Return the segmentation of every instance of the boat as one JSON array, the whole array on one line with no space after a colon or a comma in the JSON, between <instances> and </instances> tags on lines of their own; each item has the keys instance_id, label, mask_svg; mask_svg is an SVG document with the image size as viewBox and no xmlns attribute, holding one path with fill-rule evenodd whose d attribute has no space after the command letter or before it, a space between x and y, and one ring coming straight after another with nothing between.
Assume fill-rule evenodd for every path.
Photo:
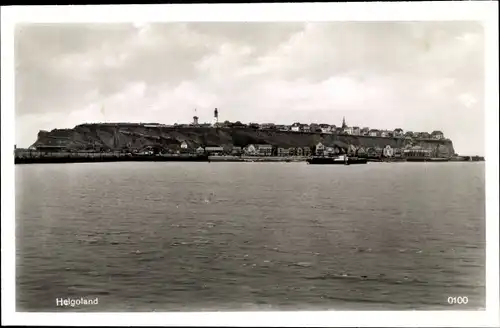
<instances>
[{"instance_id":1,"label":"boat","mask_svg":"<svg viewBox=\"0 0 500 328\"><path fill-rule=\"evenodd\" d=\"M305 160L309 164L332 164L341 165L362 164L367 164L368 160L363 158L351 157L346 156L344 155L340 155L342 156L334 157L328 157L314 156Z\"/></svg>"},{"instance_id":2,"label":"boat","mask_svg":"<svg viewBox=\"0 0 500 328\"><path fill-rule=\"evenodd\" d=\"M409 157L405 160L408 162L448 162L450 161L449 158L444 158L426 157Z\"/></svg>"}]
</instances>

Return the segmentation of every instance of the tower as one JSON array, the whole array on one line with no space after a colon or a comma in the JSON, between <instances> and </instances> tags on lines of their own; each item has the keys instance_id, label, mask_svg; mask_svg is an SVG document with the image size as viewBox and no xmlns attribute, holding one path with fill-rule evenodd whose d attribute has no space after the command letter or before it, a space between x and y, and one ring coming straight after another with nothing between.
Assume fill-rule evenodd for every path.
<instances>
[{"instance_id":1,"label":"tower","mask_svg":"<svg viewBox=\"0 0 500 328\"><path fill-rule=\"evenodd\" d=\"M346 122L345 121L345 115L343 118L342 124L342 128L346 128L347 126Z\"/></svg>"},{"instance_id":2,"label":"tower","mask_svg":"<svg viewBox=\"0 0 500 328\"><path fill-rule=\"evenodd\" d=\"M193 117L193 125L198 125L198 119L199 119L197 115L197 110L195 107L195 115Z\"/></svg>"},{"instance_id":3,"label":"tower","mask_svg":"<svg viewBox=\"0 0 500 328\"><path fill-rule=\"evenodd\" d=\"M218 110L219 109L215 108L214 113L214 125L217 125L218 123Z\"/></svg>"}]
</instances>

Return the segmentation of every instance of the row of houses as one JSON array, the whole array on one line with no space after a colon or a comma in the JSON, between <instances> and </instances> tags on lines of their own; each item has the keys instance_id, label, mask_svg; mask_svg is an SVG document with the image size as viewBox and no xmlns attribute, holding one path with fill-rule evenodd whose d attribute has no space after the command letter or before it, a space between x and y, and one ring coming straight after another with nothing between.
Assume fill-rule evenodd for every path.
<instances>
[{"instance_id":1,"label":"row of houses","mask_svg":"<svg viewBox=\"0 0 500 328\"><path fill-rule=\"evenodd\" d=\"M310 156L312 153L310 147L291 147L287 148L281 147L277 147L267 144L250 144L245 147L237 146L200 146L195 149L195 152L199 154L220 155L233 155L238 156L242 155L253 156ZM182 150L189 152L188 146L184 141L181 145Z\"/></svg>"},{"instance_id":2,"label":"row of houses","mask_svg":"<svg viewBox=\"0 0 500 328\"><path fill-rule=\"evenodd\" d=\"M404 148L392 148L389 144L384 147L357 147L350 145L346 148L334 146L326 146L319 142L315 147L315 154L319 156L333 156L343 152L361 157L431 157L432 153L432 150L424 148L420 146L411 146L409 145Z\"/></svg>"},{"instance_id":3,"label":"row of houses","mask_svg":"<svg viewBox=\"0 0 500 328\"><path fill-rule=\"evenodd\" d=\"M155 123L87 123L78 126L86 126L98 124L103 125L107 125L119 127L134 127L157 128L182 128L203 127L207 128L211 127L222 128L249 128L261 130L270 130L288 132L313 133L348 135L367 136L373 137L421 139L433 139L438 140L445 139L443 132L436 130L432 132L415 132L409 131L405 132L400 127L393 130L373 129L368 127L348 126L343 119L342 125L338 127L335 125L322 123L322 124L313 123L307 124L296 122L290 125L283 125L271 123L252 123L244 124L239 121L235 122L226 121L221 123L200 123L196 120L190 124L176 124L170 125Z\"/></svg>"},{"instance_id":4,"label":"row of houses","mask_svg":"<svg viewBox=\"0 0 500 328\"><path fill-rule=\"evenodd\" d=\"M238 156L242 155L251 156L309 156L313 155L320 156L333 156L345 153L362 157L409 157L413 156L422 157L427 157L431 156L431 150L416 146L407 145L405 148L392 148L388 145L384 147L358 147L337 141L332 144L326 145L320 142L311 147L278 147L268 144L251 144L244 147L227 145L223 146L197 146L195 147L184 140L177 149L161 149L157 146L148 146L141 150L132 151L147 154L176 152L193 153L213 155L231 155ZM37 145L35 150L45 152L58 152L63 151L67 148L61 145ZM22 149L16 149L15 151L22 151Z\"/></svg>"},{"instance_id":5,"label":"row of houses","mask_svg":"<svg viewBox=\"0 0 500 328\"><path fill-rule=\"evenodd\" d=\"M405 132L400 127L393 130L387 130L371 129L368 127L361 128L357 126L352 126L336 127L335 125L321 124L308 124L294 123L292 126L283 128L283 131L302 132L310 133L311 132L316 133L350 135L378 137L395 138L405 138L434 139L439 140L444 139L444 134L440 131L436 130L431 133L425 132L415 132L409 131Z\"/></svg>"},{"instance_id":6,"label":"row of houses","mask_svg":"<svg viewBox=\"0 0 500 328\"><path fill-rule=\"evenodd\" d=\"M288 132L315 133L332 134L365 136L395 138L408 138L431 139L441 140L445 138L443 132L436 130L430 133L426 132L415 132L409 131L405 132L400 127L393 130L370 129L369 127L349 126L346 125L344 120L341 126L337 127L336 125L326 124L315 124L317 123L305 124L296 122L291 125L282 125L271 123L265 123L261 124L257 123L252 123L244 124L238 121L234 123L227 121L220 123L213 124L214 127L225 128L251 128L261 130L270 130Z\"/></svg>"},{"instance_id":7,"label":"row of houses","mask_svg":"<svg viewBox=\"0 0 500 328\"><path fill-rule=\"evenodd\" d=\"M431 156L432 150L425 149L420 146L407 146L403 148L393 148L389 145L383 147L357 147L352 145L348 145L340 142L335 142L330 145L325 145L320 142L312 147L277 147L267 144L250 144L245 147L229 146L208 146L204 147L200 146L196 148L195 152L199 154L218 155L233 155L237 156L241 155L254 156L309 156L313 155L320 156L335 156L341 154L346 154L369 157L408 157L412 156L423 157L427 157ZM188 144L184 142L180 146L184 151L189 152Z\"/></svg>"}]
</instances>

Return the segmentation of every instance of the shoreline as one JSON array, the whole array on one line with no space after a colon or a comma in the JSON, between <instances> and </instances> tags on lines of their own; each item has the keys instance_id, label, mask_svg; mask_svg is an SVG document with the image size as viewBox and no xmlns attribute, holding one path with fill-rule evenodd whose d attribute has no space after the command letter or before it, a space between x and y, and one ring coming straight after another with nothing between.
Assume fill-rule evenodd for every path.
<instances>
[{"instance_id":1,"label":"shoreline","mask_svg":"<svg viewBox=\"0 0 500 328\"><path fill-rule=\"evenodd\" d=\"M117 162L204 162L208 163L229 162L249 163L258 162L293 163L303 162L306 163L308 156L220 156L198 155L131 155L123 153L53 153L49 155L27 156L15 156L15 164L47 164L80 163ZM412 163L419 162L432 163L455 162L483 162L485 158L477 157L471 157L467 158L394 158L390 159L378 158L367 158L368 162L389 163L404 163L408 162Z\"/></svg>"}]
</instances>

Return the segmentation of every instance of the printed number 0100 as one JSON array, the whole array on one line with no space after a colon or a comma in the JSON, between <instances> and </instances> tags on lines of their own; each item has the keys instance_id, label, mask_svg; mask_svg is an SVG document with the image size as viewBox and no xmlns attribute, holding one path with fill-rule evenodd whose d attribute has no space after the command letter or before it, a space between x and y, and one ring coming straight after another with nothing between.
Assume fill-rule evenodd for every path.
<instances>
[{"instance_id":1,"label":"printed number 0100","mask_svg":"<svg viewBox=\"0 0 500 328\"><path fill-rule=\"evenodd\" d=\"M449 296L447 300L449 304L467 304L468 302L468 297L464 296L463 297L461 296L456 297Z\"/></svg>"}]
</instances>

